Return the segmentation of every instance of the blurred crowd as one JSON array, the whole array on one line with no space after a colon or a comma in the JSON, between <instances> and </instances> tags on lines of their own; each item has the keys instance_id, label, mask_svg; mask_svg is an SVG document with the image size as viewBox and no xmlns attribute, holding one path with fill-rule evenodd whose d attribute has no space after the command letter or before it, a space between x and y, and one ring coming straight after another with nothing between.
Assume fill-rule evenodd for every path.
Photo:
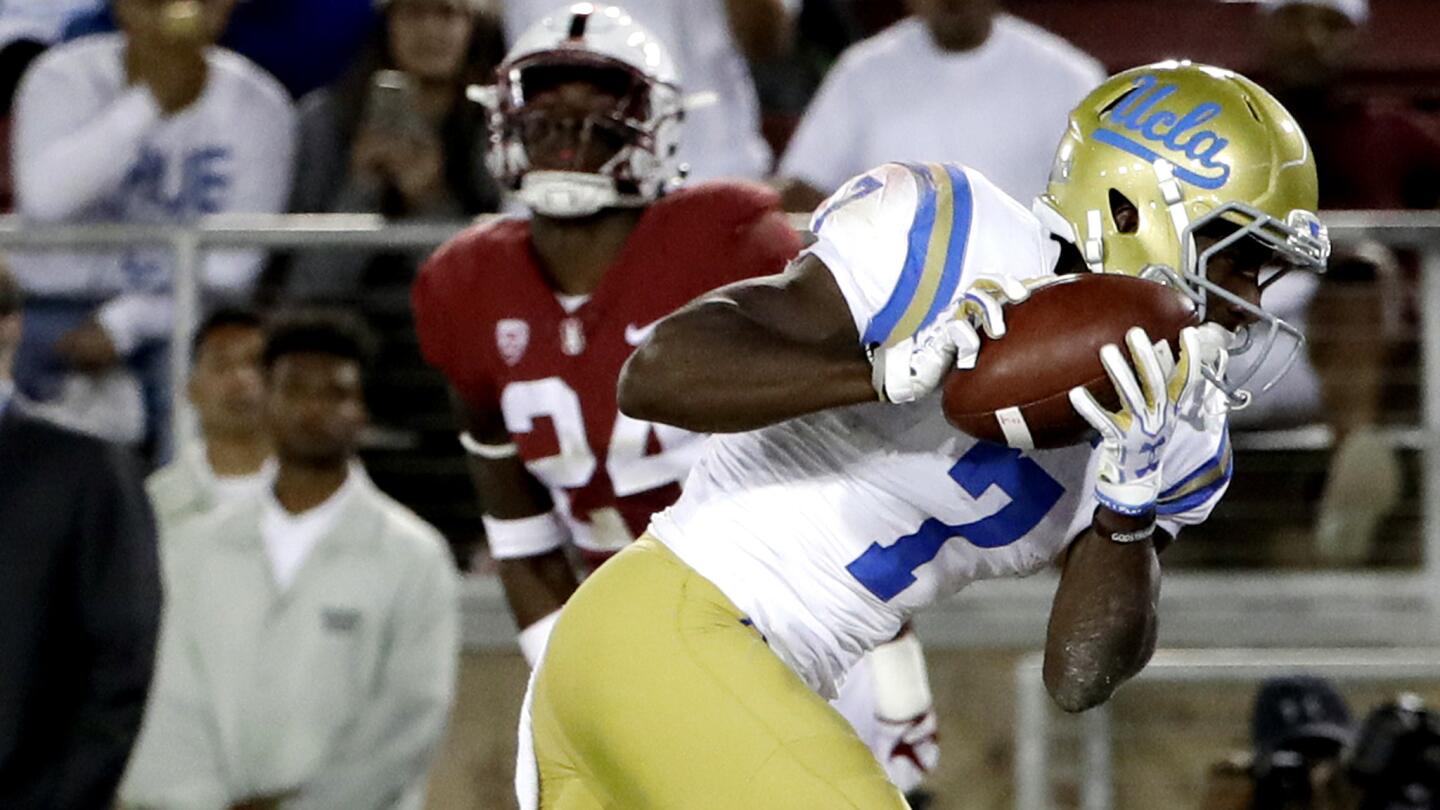
<instances>
[{"instance_id":1,"label":"blurred crowd","mask_svg":"<svg viewBox=\"0 0 1440 810\"><path fill-rule=\"evenodd\" d=\"M1200 804L1201 810L1426 810L1440 804L1440 715L1415 694L1402 693L1373 707L1359 721L1336 683L1309 674L1272 677L1259 685L1250 719L1251 745L1212 766Z\"/></svg>"},{"instance_id":2,"label":"blurred crowd","mask_svg":"<svg viewBox=\"0 0 1440 810\"><path fill-rule=\"evenodd\" d=\"M0 471L27 458L33 487L0 473L0 612L35 618L0 637L16 663L0 666L0 807L103 807L119 786L130 746L139 737L121 798L131 807L417 807L453 699L458 628L455 565L468 566L479 528L442 379L420 359L408 294L428 250L207 250L200 268L202 307L188 380L170 379L175 257L161 246L9 252L0 295ZM507 51L557 0L0 0L0 202L27 223L182 225L212 214L359 213L402 222L456 223L486 214L521 212L516 192L486 159L494 132L471 87L490 84ZM1043 190L1069 108L1120 64L1044 28L1046 4L974 0L630 0L621 4L674 53L684 111L678 154L692 183L722 177L766 182L790 212L809 213L846 179L884 161L959 161L1025 202ZM1378 429L1398 395L1383 376L1414 317L1404 295L1416 260L1374 242L1345 242L1324 283L1297 275L1265 303L1292 320L1317 326L1312 352L1268 405L1245 414L1244 428L1327 423L1337 449L1320 498L1316 553L1332 561L1362 562L1402 487L1398 460ZM1383 93L1353 69L1376 10L1365 0L1261 0L1252 10L1259 48L1246 65L1300 120L1317 155L1324 209L1434 209L1440 201L1440 133L1432 97L1402 84ZM24 558L4 548L21 526L53 541L54 553ZM197 424L193 436L174 442L173 386L181 385ZM75 655L91 662L83 683L59 682ZM1092 0L1097 25L1113 25L1119 3ZM205 520L220 504L252 503L226 523ZM450 460L443 475L417 471L417 458ZM158 686L140 730L155 650ZM154 472L142 496L138 469ZM168 590L162 630L159 584ZM1390 714L1419 712L1402 700Z\"/></svg>"}]
</instances>

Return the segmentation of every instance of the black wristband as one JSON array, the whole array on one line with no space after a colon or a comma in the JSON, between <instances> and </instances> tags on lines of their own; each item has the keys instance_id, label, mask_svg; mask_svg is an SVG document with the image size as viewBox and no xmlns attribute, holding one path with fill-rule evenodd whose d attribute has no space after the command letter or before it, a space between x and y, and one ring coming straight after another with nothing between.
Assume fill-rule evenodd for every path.
<instances>
[{"instance_id":1,"label":"black wristband","mask_svg":"<svg viewBox=\"0 0 1440 810\"><path fill-rule=\"evenodd\" d=\"M1138 515L1126 515L1101 506L1096 508L1092 520L1092 528L1104 539L1123 544L1137 542L1151 538L1154 534L1156 527L1156 511L1152 509Z\"/></svg>"}]
</instances>

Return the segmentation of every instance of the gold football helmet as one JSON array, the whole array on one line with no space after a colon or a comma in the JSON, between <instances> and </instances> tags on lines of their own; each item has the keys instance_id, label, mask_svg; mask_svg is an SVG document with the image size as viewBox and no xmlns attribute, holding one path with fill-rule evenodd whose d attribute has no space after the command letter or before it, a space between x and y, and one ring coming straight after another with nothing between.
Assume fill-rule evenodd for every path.
<instances>
[{"instance_id":1,"label":"gold football helmet","mask_svg":"<svg viewBox=\"0 0 1440 810\"><path fill-rule=\"evenodd\" d=\"M1052 231L1074 244L1091 270L1142 276L1176 286L1196 301L1203 316L1208 296L1215 295L1255 316L1256 324L1235 337L1230 357L1247 356L1242 368L1211 375L1237 408L1251 398L1245 386L1282 344L1288 344L1288 357L1261 390L1271 388L1297 356L1305 340L1298 330L1205 278L1210 258L1244 238L1255 238L1276 252L1282 266L1260 281L1262 289L1292 267L1322 272L1331 251L1327 232L1316 216L1317 184L1313 154L1297 123L1278 101L1253 82L1231 71L1194 63L1169 61L1124 71L1101 84L1074 109L1057 153L1046 193L1036 201L1035 211ZM1195 233L1221 218L1235 227L1197 257ZM1131 222L1117 223L1116 211L1127 202L1138 215Z\"/></svg>"}]
</instances>

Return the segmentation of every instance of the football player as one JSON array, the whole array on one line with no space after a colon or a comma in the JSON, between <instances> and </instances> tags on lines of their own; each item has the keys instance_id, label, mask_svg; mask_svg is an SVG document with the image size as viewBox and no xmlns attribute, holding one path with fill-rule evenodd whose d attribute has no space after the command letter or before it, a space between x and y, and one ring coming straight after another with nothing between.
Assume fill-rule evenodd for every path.
<instances>
[{"instance_id":1,"label":"football player","mask_svg":"<svg viewBox=\"0 0 1440 810\"><path fill-rule=\"evenodd\" d=\"M1209 513L1231 479L1226 412L1250 399L1253 358L1299 348L1299 333L1258 307L1262 289L1289 268L1323 269L1330 245L1315 215L1316 175L1308 144L1290 115L1260 87L1230 71L1174 61L1135 69L1107 80L1072 112L1048 188L1031 213L973 170L954 164L885 165L845 183L811 220L817 240L781 274L708 293L662 321L622 373L618 401L627 417L713 433L678 502L576 592L554 628L546 659L534 675L522 746L533 744L538 785L519 783L522 807L562 808L904 808L905 804L852 731L826 703L851 664L921 609L979 579L1027 575L1058 564L1061 573L1046 639L1044 682L1061 708L1077 712L1104 701L1147 662L1155 642L1160 549ZM936 390L949 368L985 361L980 333L1004 341L1004 303L1025 299L1033 279L1078 272L1127 273L1170 285L1195 299L1205 323L1182 331L1178 355L1137 329L1100 353L1122 405L1111 413L1078 388L1070 401L1099 434L1097 442L1041 452L1029 448L1025 422L1010 424L1009 447L975 441L947 425Z\"/></svg>"},{"instance_id":2,"label":"football player","mask_svg":"<svg viewBox=\"0 0 1440 810\"><path fill-rule=\"evenodd\" d=\"M664 46L617 8L583 3L549 16L519 38L498 70L498 83L475 94L492 112L491 168L533 215L469 229L440 249L422 270L412 294L422 351L452 384L474 477L485 512L483 520L527 661L538 662L551 627L578 580L564 546L572 542L589 569L642 534L652 514L672 504L701 448L702 435L618 413L615 386L622 364L659 319L702 293L741 279L778 273L801 247L770 189L745 182L709 182L681 189L676 155L683 104L675 70ZM904 790L913 791L938 758L934 716L918 641L906 633L869 656L845 696L843 708Z\"/></svg>"}]
</instances>

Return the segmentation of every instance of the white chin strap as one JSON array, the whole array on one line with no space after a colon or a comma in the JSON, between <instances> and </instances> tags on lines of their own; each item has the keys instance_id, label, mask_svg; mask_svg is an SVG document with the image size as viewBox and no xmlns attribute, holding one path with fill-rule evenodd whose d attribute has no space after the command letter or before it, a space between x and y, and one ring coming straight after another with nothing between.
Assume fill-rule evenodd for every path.
<instances>
[{"instance_id":1,"label":"white chin strap","mask_svg":"<svg viewBox=\"0 0 1440 810\"><path fill-rule=\"evenodd\" d=\"M555 218L576 218L590 216L606 208L627 206L630 200L621 196L615 188L613 180L600 174L562 171L530 171L523 176L517 196L524 205L536 213Z\"/></svg>"}]
</instances>

